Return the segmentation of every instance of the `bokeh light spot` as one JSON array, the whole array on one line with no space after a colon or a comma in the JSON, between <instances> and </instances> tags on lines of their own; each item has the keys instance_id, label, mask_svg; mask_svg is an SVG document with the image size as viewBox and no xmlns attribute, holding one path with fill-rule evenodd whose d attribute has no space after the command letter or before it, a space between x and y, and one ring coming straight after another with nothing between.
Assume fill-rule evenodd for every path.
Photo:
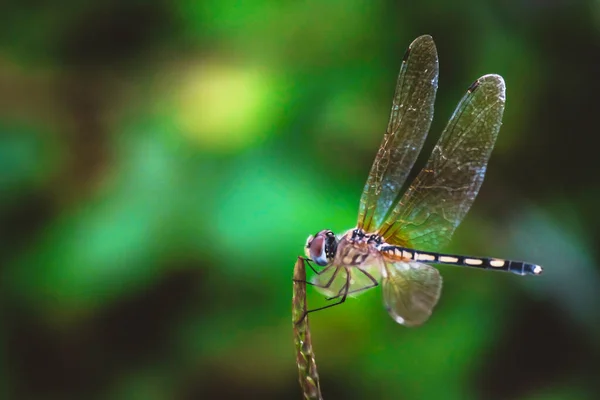
<instances>
[{"instance_id":1,"label":"bokeh light spot","mask_svg":"<svg viewBox=\"0 0 600 400\"><path fill-rule=\"evenodd\" d=\"M220 151L236 151L251 145L264 138L266 129L273 114L272 107L272 83L265 73L256 69L221 64L208 64L192 68L184 77L176 96L177 122L182 134L192 142L204 149Z\"/></svg>"}]
</instances>

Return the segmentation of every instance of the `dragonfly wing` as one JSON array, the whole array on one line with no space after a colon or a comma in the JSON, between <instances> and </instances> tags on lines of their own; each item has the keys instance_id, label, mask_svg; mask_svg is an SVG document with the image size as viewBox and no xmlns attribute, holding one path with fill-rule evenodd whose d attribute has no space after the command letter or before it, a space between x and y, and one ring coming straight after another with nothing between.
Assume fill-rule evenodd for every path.
<instances>
[{"instance_id":1,"label":"dragonfly wing","mask_svg":"<svg viewBox=\"0 0 600 400\"><path fill-rule=\"evenodd\" d=\"M382 226L379 232L388 243L425 250L436 251L448 243L454 231L467 213L480 189L485 174L488 161L501 125L505 102L505 83L500 75L485 75L473 83L457 107L426 165L420 172Z\"/></svg>"},{"instance_id":2,"label":"dragonfly wing","mask_svg":"<svg viewBox=\"0 0 600 400\"><path fill-rule=\"evenodd\" d=\"M369 174L360 202L358 220L358 227L370 232L380 225L397 196L421 149L431 124L439 71L437 51L431 36L425 35L414 40L405 54L397 81L390 118L387 129Z\"/></svg>"},{"instance_id":3,"label":"dragonfly wing","mask_svg":"<svg viewBox=\"0 0 600 400\"><path fill-rule=\"evenodd\" d=\"M442 284L442 279L437 269L428 265L412 261L410 262L401 262L387 263L383 274L382 285L384 304L390 315L396 322L408 326L416 326L425 322L430 316L440 296Z\"/></svg>"},{"instance_id":4,"label":"dragonfly wing","mask_svg":"<svg viewBox=\"0 0 600 400\"><path fill-rule=\"evenodd\" d=\"M315 275L312 281L318 291L328 297L342 296L347 291L349 297L355 297L365 292L364 288L374 287L375 283L381 279L381 272L379 266L343 267L330 266L323 269L319 275Z\"/></svg>"}]
</instances>

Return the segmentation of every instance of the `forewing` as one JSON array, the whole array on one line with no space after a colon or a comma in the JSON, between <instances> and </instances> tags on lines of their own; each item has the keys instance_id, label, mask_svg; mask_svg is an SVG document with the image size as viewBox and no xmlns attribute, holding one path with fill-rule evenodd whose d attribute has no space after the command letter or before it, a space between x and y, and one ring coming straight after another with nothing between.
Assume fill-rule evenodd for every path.
<instances>
[{"instance_id":1,"label":"forewing","mask_svg":"<svg viewBox=\"0 0 600 400\"><path fill-rule=\"evenodd\" d=\"M379 231L388 243L424 250L437 251L446 245L473 203L483 181L488 161L501 125L505 102L505 83L500 75L485 75L473 83L457 107L425 167L420 172L387 219Z\"/></svg>"},{"instance_id":2,"label":"forewing","mask_svg":"<svg viewBox=\"0 0 600 400\"><path fill-rule=\"evenodd\" d=\"M439 71L437 51L431 36L423 35L414 40L405 54L397 81L390 118L387 129L369 174L360 202L358 220L358 227L370 232L380 225L397 196L421 149L431 124Z\"/></svg>"},{"instance_id":3,"label":"forewing","mask_svg":"<svg viewBox=\"0 0 600 400\"><path fill-rule=\"evenodd\" d=\"M442 284L442 279L437 269L425 264L411 261L405 262L386 263L384 275L383 273L382 285L384 304L390 315L396 322L408 326L416 326L425 322L430 316L440 296Z\"/></svg>"}]
</instances>

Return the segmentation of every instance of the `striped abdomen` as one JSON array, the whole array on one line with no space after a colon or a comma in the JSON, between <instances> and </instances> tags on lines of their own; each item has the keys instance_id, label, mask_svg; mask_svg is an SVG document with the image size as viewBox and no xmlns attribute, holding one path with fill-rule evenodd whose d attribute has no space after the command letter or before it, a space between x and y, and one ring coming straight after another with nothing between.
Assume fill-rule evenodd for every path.
<instances>
[{"instance_id":1,"label":"striped abdomen","mask_svg":"<svg viewBox=\"0 0 600 400\"><path fill-rule=\"evenodd\" d=\"M383 245L378 250L383 254L391 258L396 259L400 258L406 260L411 260L424 263L441 264L445 264L503 271L510 272L520 275L537 275L541 274L543 270L541 266L520 261L506 260L496 258L478 257L472 257L421 251L390 245Z\"/></svg>"}]
</instances>

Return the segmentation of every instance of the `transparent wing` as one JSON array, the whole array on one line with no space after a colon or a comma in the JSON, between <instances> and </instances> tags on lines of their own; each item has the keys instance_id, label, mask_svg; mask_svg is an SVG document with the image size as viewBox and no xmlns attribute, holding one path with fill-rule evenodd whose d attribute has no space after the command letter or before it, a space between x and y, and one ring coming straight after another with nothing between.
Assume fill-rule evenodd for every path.
<instances>
[{"instance_id":1,"label":"transparent wing","mask_svg":"<svg viewBox=\"0 0 600 400\"><path fill-rule=\"evenodd\" d=\"M387 129L369 174L360 202L358 220L358 227L370 232L380 225L397 196L421 149L431 124L439 71L437 51L431 36L423 35L414 40L405 54L397 81L390 118Z\"/></svg>"},{"instance_id":2,"label":"transparent wing","mask_svg":"<svg viewBox=\"0 0 600 400\"><path fill-rule=\"evenodd\" d=\"M390 315L396 322L408 326L416 326L425 322L430 316L434 307L437 303L441 292L442 280L438 270L428 265L412 261L413 262L398 262L386 264L382 285L384 304Z\"/></svg>"},{"instance_id":3,"label":"transparent wing","mask_svg":"<svg viewBox=\"0 0 600 400\"><path fill-rule=\"evenodd\" d=\"M342 267L328 266L320 274L313 277L312 281L318 291L328 297L342 296L347 289L349 297L355 297L363 293L369 288L376 286L374 282L379 282L381 278L381 274L380 267L372 266L350 267ZM327 285L331 282L327 288L323 287Z\"/></svg>"},{"instance_id":4,"label":"transparent wing","mask_svg":"<svg viewBox=\"0 0 600 400\"><path fill-rule=\"evenodd\" d=\"M388 243L424 250L437 251L448 243L452 235L470 208L482 184L488 161L501 125L505 102L505 83L500 75L485 75L473 83L457 107L425 167L420 172L385 222L379 232Z\"/></svg>"}]
</instances>

